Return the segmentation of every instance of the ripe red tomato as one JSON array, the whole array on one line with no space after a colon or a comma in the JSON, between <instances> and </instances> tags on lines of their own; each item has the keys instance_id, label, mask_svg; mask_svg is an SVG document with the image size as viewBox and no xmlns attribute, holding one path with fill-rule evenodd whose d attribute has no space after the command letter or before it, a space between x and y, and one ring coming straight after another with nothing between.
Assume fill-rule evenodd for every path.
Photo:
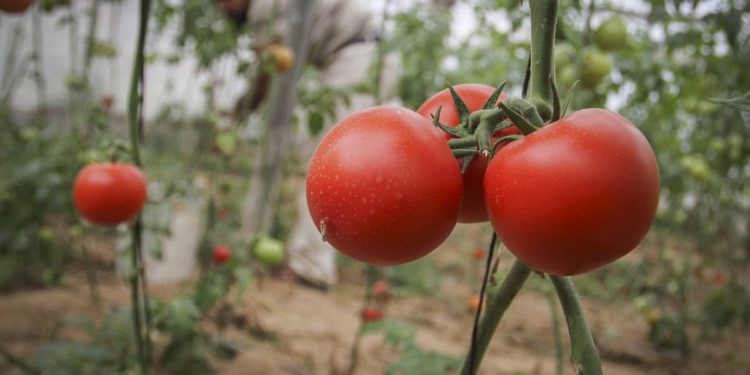
<instances>
[{"instance_id":1,"label":"ripe red tomato","mask_svg":"<svg viewBox=\"0 0 750 375\"><path fill-rule=\"evenodd\" d=\"M460 170L440 130L430 125L429 120L408 109L384 106L370 108L348 116L336 125L322 140L311 159L307 176L307 194L308 206L314 223L332 246L352 258L377 265L396 265L416 259L432 251L445 240L456 224L462 191L462 184Z\"/></svg>"},{"instance_id":2,"label":"ripe red tomato","mask_svg":"<svg viewBox=\"0 0 750 375\"><path fill-rule=\"evenodd\" d=\"M488 161L488 157L477 155L463 174L464 190L458 221L462 223L471 223L488 221L484 200L483 180ZM421 105L417 112L430 119L436 113L438 108L442 106L440 117L440 122L446 125L455 127L459 125L459 117L449 90L444 89L430 98ZM496 89L482 84L461 84L453 87L471 112L479 110ZM521 134L516 128L510 128L496 134L497 137L513 134ZM506 96L502 93L498 102L505 100ZM446 140L451 138L450 134L444 133ZM459 165L463 162L461 158Z\"/></svg>"},{"instance_id":3,"label":"ripe red tomato","mask_svg":"<svg viewBox=\"0 0 750 375\"><path fill-rule=\"evenodd\" d=\"M0 0L0 10L4 11L8 13L21 13L25 11L33 4L34 0Z\"/></svg>"},{"instance_id":4,"label":"ripe red tomato","mask_svg":"<svg viewBox=\"0 0 750 375\"><path fill-rule=\"evenodd\" d=\"M87 165L77 175L73 189L74 201L79 214L92 223L108 226L114 226L132 220L142 210L147 194L147 186L146 179L140 169L133 165L122 163L97 163Z\"/></svg>"},{"instance_id":5,"label":"ripe red tomato","mask_svg":"<svg viewBox=\"0 0 750 375\"><path fill-rule=\"evenodd\" d=\"M635 126L619 115L602 109L583 109L510 144L496 153L486 173L485 186L487 205L491 223L510 251L523 262L540 271L555 275L573 275L587 272L622 257L636 247L648 231L654 217L659 197L659 172L654 154L647 140Z\"/></svg>"},{"instance_id":6,"label":"ripe red tomato","mask_svg":"<svg viewBox=\"0 0 750 375\"><path fill-rule=\"evenodd\" d=\"M364 321L369 322L373 322L381 320L384 316L384 313L380 310L373 308L364 308L362 311L362 317Z\"/></svg>"},{"instance_id":7,"label":"ripe red tomato","mask_svg":"<svg viewBox=\"0 0 750 375\"><path fill-rule=\"evenodd\" d=\"M481 247L477 247L472 254L473 258L477 260L478 261L480 261L484 259L486 255L486 251L482 248Z\"/></svg>"},{"instance_id":8,"label":"ripe red tomato","mask_svg":"<svg viewBox=\"0 0 750 375\"><path fill-rule=\"evenodd\" d=\"M227 246L223 245L217 245L213 248L212 257L213 255L213 260L215 264L224 264L230 259L231 255L231 251Z\"/></svg>"}]
</instances>

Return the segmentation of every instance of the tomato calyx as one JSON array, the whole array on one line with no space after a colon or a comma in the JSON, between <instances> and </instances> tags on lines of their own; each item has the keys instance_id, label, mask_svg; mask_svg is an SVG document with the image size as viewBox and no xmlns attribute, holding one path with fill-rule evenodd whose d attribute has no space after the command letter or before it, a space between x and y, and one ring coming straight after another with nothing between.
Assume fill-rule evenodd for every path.
<instances>
[{"instance_id":1,"label":"tomato calyx","mask_svg":"<svg viewBox=\"0 0 750 375\"><path fill-rule=\"evenodd\" d=\"M511 142L544 126L545 124L536 107L531 103L521 98L515 97L510 97L498 103L498 99L506 85L504 81L492 94L478 111L470 112L467 105L451 84L448 88L455 108L459 118L459 124L455 126L449 126L441 123L439 119L442 109L440 105L432 116L432 124L451 136L448 143L456 159L463 159L462 172L464 174L478 153L487 158L492 156L497 148L504 143ZM497 138L498 133L515 126L524 134L520 135L508 135ZM554 119L558 119L561 114L559 97L555 94Z\"/></svg>"}]
</instances>

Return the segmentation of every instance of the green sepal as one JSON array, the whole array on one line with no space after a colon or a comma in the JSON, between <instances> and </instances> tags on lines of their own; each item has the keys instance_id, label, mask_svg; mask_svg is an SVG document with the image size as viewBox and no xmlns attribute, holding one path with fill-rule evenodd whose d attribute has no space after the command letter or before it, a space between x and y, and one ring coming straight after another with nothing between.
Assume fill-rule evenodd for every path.
<instances>
[{"instance_id":1,"label":"green sepal","mask_svg":"<svg viewBox=\"0 0 750 375\"><path fill-rule=\"evenodd\" d=\"M443 106L439 106L435 114L432 115L433 120L432 123L435 126L439 128L446 133L456 138L462 138L471 134L462 126L458 126L454 127L448 126L439 122L440 114Z\"/></svg>"},{"instance_id":2,"label":"green sepal","mask_svg":"<svg viewBox=\"0 0 750 375\"><path fill-rule=\"evenodd\" d=\"M506 142L510 142L515 141L524 137L524 135L514 134L510 135L499 138L492 146L491 151L490 157L494 157L494 155L499 145Z\"/></svg>"},{"instance_id":3,"label":"green sepal","mask_svg":"<svg viewBox=\"0 0 750 375\"><path fill-rule=\"evenodd\" d=\"M549 81L550 79L550 85L552 92L552 101L553 99L552 106L553 112L551 117L550 122L555 122L561 118L561 106L559 94L555 81L554 77L555 76L551 75Z\"/></svg>"},{"instance_id":4,"label":"green sepal","mask_svg":"<svg viewBox=\"0 0 750 375\"><path fill-rule=\"evenodd\" d=\"M505 87L507 83L507 81L503 81L497 88L484 104L482 108L483 109L491 109L496 107L496 105L497 101Z\"/></svg>"},{"instance_id":5,"label":"green sepal","mask_svg":"<svg viewBox=\"0 0 750 375\"><path fill-rule=\"evenodd\" d=\"M521 98L513 97L509 97L505 102L509 107L514 109L518 113L522 114L525 119L533 125L536 129L543 127L545 123L537 109L535 105Z\"/></svg>"},{"instance_id":6,"label":"green sepal","mask_svg":"<svg viewBox=\"0 0 750 375\"><path fill-rule=\"evenodd\" d=\"M571 101L574 94L574 91L578 84L579 84L580 80L576 80L572 85L567 96L565 104L562 109L561 113L561 117L564 117L566 114Z\"/></svg>"},{"instance_id":7,"label":"green sepal","mask_svg":"<svg viewBox=\"0 0 750 375\"><path fill-rule=\"evenodd\" d=\"M510 121L502 121L496 125L493 131L493 134L500 131L504 130L513 126L514 124Z\"/></svg>"},{"instance_id":8,"label":"green sepal","mask_svg":"<svg viewBox=\"0 0 750 375\"><path fill-rule=\"evenodd\" d=\"M500 106L510 119L523 134L528 134L533 132L539 129L533 125L525 116L513 109L503 102L500 102Z\"/></svg>"},{"instance_id":9,"label":"green sepal","mask_svg":"<svg viewBox=\"0 0 750 375\"><path fill-rule=\"evenodd\" d=\"M449 146L452 150L461 149L471 148L475 150L478 146L477 138L473 135L469 135L461 138L451 139L447 141Z\"/></svg>"},{"instance_id":10,"label":"green sepal","mask_svg":"<svg viewBox=\"0 0 750 375\"><path fill-rule=\"evenodd\" d=\"M464 174L467 170L472 161L474 160L477 155L476 150L474 153L468 156L464 157L462 162L461 173Z\"/></svg>"},{"instance_id":11,"label":"green sepal","mask_svg":"<svg viewBox=\"0 0 750 375\"><path fill-rule=\"evenodd\" d=\"M486 116L483 116L474 134L477 140L479 151L484 155L489 155L491 148L491 138L494 132L494 124L488 120Z\"/></svg>"},{"instance_id":12,"label":"green sepal","mask_svg":"<svg viewBox=\"0 0 750 375\"><path fill-rule=\"evenodd\" d=\"M454 149L452 150L453 154L456 159L472 157L476 155L478 150L474 149L462 148L460 149Z\"/></svg>"},{"instance_id":13,"label":"green sepal","mask_svg":"<svg viewBox=\"0 0 750 375\"><path fill-rule=\"evenodd\" d=\"M457 93L454 88L450 83L448 87L450 92L456 109L459 116L459 124L465 124L468 119L470 115L470 111L464 102Z\"/></svg>"}]
</instances>

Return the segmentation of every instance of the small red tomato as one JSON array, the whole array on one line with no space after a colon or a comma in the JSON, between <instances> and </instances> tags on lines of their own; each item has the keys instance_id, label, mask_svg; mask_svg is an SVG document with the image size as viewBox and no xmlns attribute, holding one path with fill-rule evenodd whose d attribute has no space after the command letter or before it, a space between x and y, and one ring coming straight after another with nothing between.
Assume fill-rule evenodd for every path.
<instances>
[{"instance_id":1,"label":"small red tomato","mask_svg":"<svg viewBox=\"0 0 750 375\"><path fill-rule=\"evenodd\" d=\"M474 251L472 255L476 260L480 260L484 259L486 255L486 251L483 248L477 247Z\"/></svg>"},{"instance_id":2,"label":"small red tomato","mask_svg":"<svg viewBox=\"0 0 750 375\"><path fill-rule=\"evenodd\" d=\"M656 158L645 136L628 120L612 112L601 109L583 109L542 128L520 140L511 143L496 153L485 175L485 188L487 207L492 225L509 250L522 261L538 271L556 275L572 275L584 273L609 263L625 255L637 246L649 230L655 214L659 198L659 172Z\"/></svg>"},{"instance_id":3,"label":"small red tomato","mask_svg":"<svg viewBox=\"0 0 750 375\"><path fill-rule=\"evenodd\" d=\"M384 316L384 313L380 310L373 308L364 308L362 311L362 317L364 321L369 322L373 322L381 320Z\"/></svg>"},{"instance_id":4,"label":"small red tomato","mask_svg":"<svg viewBox=\"0 0 750 375\"><path fill-rule=\"evenodd\" d=\"M448 236L455 227L461 202L462 184L460 170L445 140L437 129L431 126L428 120L409 109L383 106L366 109L348 116L331 129L319 144L309 164L306 183L306 194L309 211L318 229L332 246L349 257L375 265L393 265L405 263L421 257L436 249Z\"/></svg>"},{"instance_id":5,"label":"small red tomato","mask_svg":"<svg viewBox=\"0 0 750 375\"><path fill-rule=\"evenodd\" d=\"M10 13L15 14L21 13L25 11L33 4L34 0L0 0L0 10Z\"/></svg>"},{"instance_id":6,"label":"small red tomato","mask_svg":"<svg viewBox=\"0 0 750 375\"><path fill-rule=\"evenodd\" d=\"M457 220L462 223L469 223L484 222L489 219L485 208L483 180L489 157L477 155L463 174L463 180L464 186L461 209ZM416 112L430 119L436 113L438 108L442 107L439 120L442 124L454 127L459 125L459 116L449 90L444 89L430 98L421 105ZM484 84L460 84L453 87L471 112L482 109L483 105L496 89ZM496 138L513 134L521 134L517 128L511 127L495 134ZM505 100L506 96L502 93L497 102ZM444 133L446 139L452 138L450 134ZM463 159L459 159L459 165L463 164Z\"/></svg>"},{"instance_id":7,"label":"small red tomato","mask_svg":"<svg viewBox=\"0 0 750 375\"><path fill-rule=\"evenodd\" d=\"M377 280L373 285L372 290L373 296L377 299L383 300L387 300L391 297L390 291L390 287L388 282L384 280Z\"/></svg>"},{"instance_id":8,"label":"small red tomato","mask_svg":"<svg viewBox=\"0 0 750 375\"><path fill-rule=\"evenodd\" d=\"M114 226L132 220L141 210L147 197L147 184L146 179L140 169L131 164L119 163L96 163L85 166L77 175L73 188L73 196L76 208L82 217L93 223L106 226Z\"/></svg>"},{"instance_id":9,"label":"small red tomato","mask_svg":"<svg viewBox=\"0 0 750 375\"><path fill-rule=\"evenodd\" d=\"M212 257L213 255L213 260L215 264L224 264L230 259L231 255L231 251L227 246L223 245L217 245L213 248Z\"/></svg>"}]
</instances>

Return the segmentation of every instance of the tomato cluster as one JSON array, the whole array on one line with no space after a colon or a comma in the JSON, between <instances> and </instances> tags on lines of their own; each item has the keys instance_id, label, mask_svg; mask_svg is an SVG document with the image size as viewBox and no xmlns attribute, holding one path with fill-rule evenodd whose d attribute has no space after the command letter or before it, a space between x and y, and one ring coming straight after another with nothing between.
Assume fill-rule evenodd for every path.
<instances>
[{"instance_id":1,"label":"tomato cluster","mask_svg":"<svg viewBox=\"0 0 750 375\"><path fill-rule=\"evenodd\" d=\"M375 107L350 115L334 127L323 139L311 159L307 180L307 196L310 213L325 240L341 252L355 259L378 265L394 265L414 260L432 251L443 242L458 222L490 222L510 251L526 264L539 271L556 275L569 275L587 272L620 258L639 244L651 225L659 198L659 173L655 157L647 140L634 125L615 113L601 109L584 109L540 127L519 121L509 103L525 102L521 99L510 100L488 85L468 84L441 91L429 99L415 112L401 107ZM493 114L497 123L484 128L485 139L492 147L482 147L477 123ZM467 145L475 150L465 165L462 161ZM524 137L519 129L530 129Z\"/></svg>"}]
</instances>

